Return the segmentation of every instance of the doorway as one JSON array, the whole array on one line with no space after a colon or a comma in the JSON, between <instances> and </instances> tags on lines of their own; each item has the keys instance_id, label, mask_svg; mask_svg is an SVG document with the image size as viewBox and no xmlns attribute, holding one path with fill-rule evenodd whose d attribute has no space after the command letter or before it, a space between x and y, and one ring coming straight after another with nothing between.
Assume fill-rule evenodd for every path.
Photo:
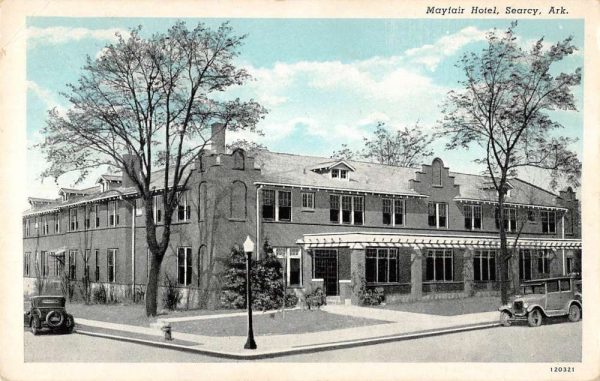
<instances>
[{"instance_id":1,"label":"doorway","mask_svg":"<svg viewBox=\"0 0 600 381\"><path fill-rule=\"evenodd\" d=\"M327 296L338 295L338 271L337 250L327 249L329 250L320 249L315 251L314 258L314 278L319 279L324 279L325 293Z\"/></svg>"}]
</instances>

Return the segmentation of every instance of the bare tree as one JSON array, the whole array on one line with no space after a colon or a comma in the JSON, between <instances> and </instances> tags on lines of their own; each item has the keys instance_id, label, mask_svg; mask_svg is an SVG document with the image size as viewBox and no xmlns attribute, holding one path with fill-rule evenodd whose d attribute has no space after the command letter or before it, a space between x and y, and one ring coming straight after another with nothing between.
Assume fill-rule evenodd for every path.
<instances>
[{"instance_id":1,"label":"bare tree","mask_svg":"<svg viewBox=\"0 0 600 381\"><path fill-rule=\"evenodd\" d=\"M50 167L41 175L57 178L67 172L79 172L81 181L93 167L113 165L123 168L124 174L130 178L144 205L146 238L151 255L146 304L146 315L155 316L157 312L158 275L170 238L173 213L178 203L178 192L187 186L193 162L212 137L211 126L218 122L224 129L234 130L247 129L253 132L266 110L255 101L223 100L223 92L232 86L242 85L251 78L246 70L237 68L234 63L245 37L233 35L232 29L226 22L214 31L201 23L191 30L182 22L178 22L165 33L157 33L148 38L141 37L141 26L131 31L128 37L118 34L117 42L107 45L97 59L88 58L77 84L70 84L68 93L64 94L71 106L64 115L52 109L44 130L45 140L39 146L45 155ZM162 194L163 226L157 230L153 214L153 196L157 193Z\"/></svg>"},{"instance_id":2,"label":"bare tree","mask_svg":"<svg viewBox=\"0 0 600 381\"><path fill-rule=\"evenodd\" d=\"M556 179L562 176L567 177L570 183L578 185L581 172L581 164L576 155L569 147L575 139L555 135L555 130L563 127L546 113L553 110L577 110L572 89L581 83L581 69L577 68L571 73L554 74L553 65L576 51L570 37L545 49L542 38L527 50L518 45L514 30L516 26L516 21L501 35L495 30L487 34L487 47L480 53L465 54L457 65L464 71L465 79L460 82L462 90L450 92L443 110L444 116L440 125L441 133L448 137L447 149L468 148L472 145L479 145L484 151L483 157L475 162L484 165L498 194L499 220L504 221L504 205L509 177L516 175L518 170L535 167L552 171L553 179L552 186L556 186ZM508 262L510 256L504 224L500 224L500 276L502 301L506 302L508 298L507 288Z\"/></svg>"},{"instance_id":3,"label":"bare tree","mask_svg":"<svg viewBox=\"0 0 600 381\"><path fill-rule=\"evenodd\" d=\"M239 139L226 146L230 150L234 150L238 148L243 149L249 156L253 156L258 151L263 150L267 150L267 147L265 145L252 141L244 139Z\"/></svg>"},{"instance_id":4,"label":"bare tree","mask_svg":"<svg viewBox=\"0 0 600 381\"><path fill-rule=\"evenodd\" d=\"M364 137L364 148L361 150L354 151L345 144L342 145L341 149L333 152L332 157L352 160L355 159L364 159L370 161L388 165L407 167L412 167L420 164L425 159L433 155L430 145L434 141L435 137L424 132L417 122L414 126L404 126L392 133L386 128L384 122L378 122L374 134L372 138Z\"/></svg>"}]
</instances>

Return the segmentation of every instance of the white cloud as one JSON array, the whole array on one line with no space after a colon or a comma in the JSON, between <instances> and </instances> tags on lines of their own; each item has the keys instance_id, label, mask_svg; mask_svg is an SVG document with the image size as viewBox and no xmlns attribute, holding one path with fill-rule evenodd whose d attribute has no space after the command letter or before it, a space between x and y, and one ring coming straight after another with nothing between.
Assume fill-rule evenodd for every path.
<instances>
[{"instance_id":1,"label":"white cloud","mask_svg":"<svg viewBox=\"0 0 600 381\"><path fill-rule=\"evenodd\" d=\"M453 55L466 45L475 42L485 40L486 31L470 26L463 29L456 33L451 34L442 37L432 44L428 44L423 46L405 51L405 55L411 62L424 65L429 69L433 71L442 60L446 57Z\"/></svg>"},{"instance_id":2,"label":"white cloud","mask_svg":"<svg viewBox=\"0 0 600 381\"><path fill-rule=\"evenodd\" d=\"M116 39L115 33L120 33L126 36L129 32L120 28L94 29L83 28L81 27L76 28L66 27L48 27L46 28L32 27L27 28L28 43L33 44L41 43L42 42L48 44L61 44L73 41L77 41L85 39L108 40L112 40Z\"/></svg>"},{"instance_id":3,"label":"white cloud","mask_svg":"<svg viewBox=\"0 0 600 381\"><path fill-rule=\"evenodd\" d=\"M47 89L42 87L34 81L29 80L27 83L27 89L31 91L46 105L46 109L56 108L60 114L65 114L66 109L57 102L53 93Z\"/></svg>"}]
</instances>

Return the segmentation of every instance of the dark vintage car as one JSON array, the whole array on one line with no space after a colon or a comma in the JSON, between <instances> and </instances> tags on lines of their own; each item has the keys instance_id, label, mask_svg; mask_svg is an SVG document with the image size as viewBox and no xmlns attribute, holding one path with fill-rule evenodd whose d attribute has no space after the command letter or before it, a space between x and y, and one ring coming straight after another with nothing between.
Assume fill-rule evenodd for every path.
<instances>
[{"instance_id":1,"label":"dark vintage car","mask_svg":"<svg viewBox=\"0 0 600 381\"><path fill-rule=\"evenodd\" d=\"M36 296L31 298L30 303L30 307L24 312L24 323L25 327L29 327L35 336L43 329L49 329L53 332L70 333L74 330L75 322L73 316L67 313L65 307L65 297L61 296Z\"/></svg>"},{"instance_id":2,"label":"dark vintage car","mask_svg":"<svg viewBox=\"0 0 600 381\"><path fill-rule=\"evenodd\" d=\"M513 298L512 302L499 308L500 314L500 321L502 325L508 326L515 321L527 321L529 325L533 327L540 326L545 318L563 316L567 316L570 322L580 321L582 314L582 299L580 290L577 286L579 281L572 277L564 276L562 277L556 277L526 281L521 286L521 293Z\"/></svg>"}]
</instances>

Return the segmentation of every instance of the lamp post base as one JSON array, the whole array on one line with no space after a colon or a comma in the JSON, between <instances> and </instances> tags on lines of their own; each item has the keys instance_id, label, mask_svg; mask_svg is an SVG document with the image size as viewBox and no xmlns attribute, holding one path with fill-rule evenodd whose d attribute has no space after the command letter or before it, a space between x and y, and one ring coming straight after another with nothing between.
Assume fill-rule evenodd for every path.
<instances>
[{"instance_id":1,"label":"lamp post base","mask_svg":"<svg viewBox=\"0 0 600 381\"><path fill-rule=\"evenodd\" d=\"M252 350L257 349L257 346L254 340L254 338L249 337L247 341L244 346L244 349L250 349Z\"/></svg>"}]
</instances>

